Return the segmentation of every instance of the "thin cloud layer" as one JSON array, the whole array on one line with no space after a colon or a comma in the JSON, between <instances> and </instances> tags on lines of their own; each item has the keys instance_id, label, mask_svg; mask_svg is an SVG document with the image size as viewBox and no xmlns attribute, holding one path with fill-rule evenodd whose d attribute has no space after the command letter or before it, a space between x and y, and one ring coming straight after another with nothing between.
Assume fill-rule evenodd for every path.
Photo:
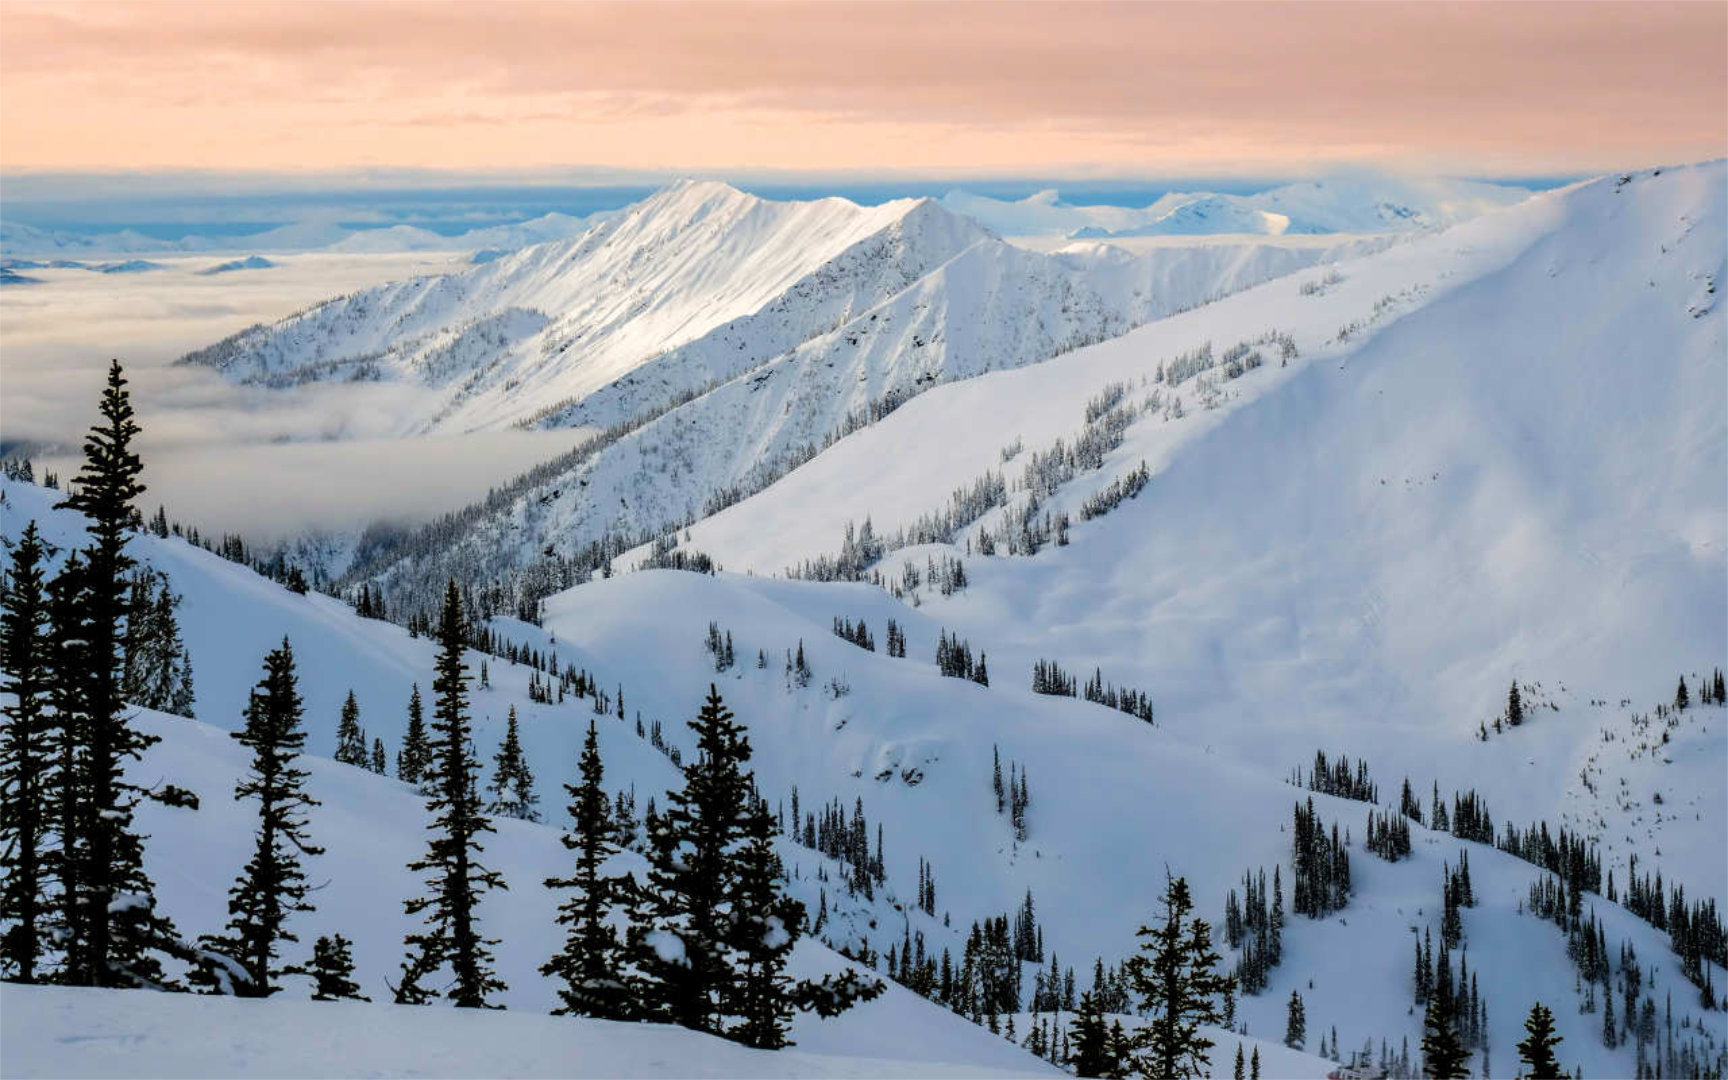
<instances>
[{"instance_id":1,"label":"thin cloud layer","mask_svg":"<svg viewBox=\"0 0 1728 1080\"><path fill-rule=\"evenodd\" d=\"M1482 171L1566 171L1723 154L1728 101L1728 7L1718 4L1013 4L986 9L973 4L124 4L36 6L9 2L0 12L0 121L9 169L73 169L608 166L618 168L956 169L1291 170L1326 162L1372 162Z\"/></svg>"}]
</instances>

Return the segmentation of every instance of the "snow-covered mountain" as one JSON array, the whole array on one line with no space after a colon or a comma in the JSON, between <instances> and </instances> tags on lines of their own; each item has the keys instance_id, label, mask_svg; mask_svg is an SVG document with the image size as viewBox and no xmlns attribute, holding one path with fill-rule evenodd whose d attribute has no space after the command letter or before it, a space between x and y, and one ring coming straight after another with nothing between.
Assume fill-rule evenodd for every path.
<instances>
[{"instance_id":1,"label":"snow-covered mountain","mask_svg":"<svg viewBox=\"0 0 1728 1080\"><path fill-rule=\"evenodd\" d=\"M1056 235L1083 238L1231 234L1257 235L1407 232L1448 226L1528 198L1530 191L1515 186L1440 178L1408 178L1376 175L1332 177L1284 185L1251 195L1170 192L1144 208L1065 204L1056 190L1046 190L1013 202L956 190L942 197L943 206L976 219L1001 235L1021 237Z\"/></svg>"},{"instance_id":2,"label":"snow-covered mountain","mask_svg":"<svg viewBox=\"0 0 1728 1080\"><path fill-rule=\"evenodd\" d=\"M920 595L947 625L993 638L990 656L1024 672L1039 658L1066 656L1128 684L1158 688L1227 754L1272 765L1324 731L1413 773L1424 759L1443 763L1459 788L1493 775L1502 817L1626 823L1619 835L1660 833L1676 810L1651 810L1648 795L1669 785L1647 777L1643 797L1578 778L1605 758L1641 760L1628 716L1672 696L1675 675L1728 653L1728 493L1728 373L1719 283L1728 267L1722 163L1600 180L1402 246L1265 285L1038 366L938 388L840 443L758 495L693 526L683 543L742 573L773 574L840 550L845 529L870 519L878 538L915 528L988 473L1005 477L1007 504L951 528L951 543L886 555L883 574L897 579L903 560L964 557L971 586L956 596ZM1072 540L1029 557L980 552L1028 502L1029 459L1086 428L1089 407L1115 387L1127 415L1117 445L1039 499L1038 514L1068 514ZM1561 718L1515 733L1515 752L1496 734L1455 760L1443 749L1493 723L1511 680L1537 685ZM1728 884L1728 853L1643 837L1641 862L1714 896ZM1150 474L1137 496L1089 522L1087 504L1145 461ZM1702 837L1722 828L1719 801L1686 812ZM1719 764L1719 727L1690 746ZM1677 753L1657 770L1690 791ZM1623 871L1628 841L1604 841ZM1287 334L1295 355L1256 341ZM1226 359L1237 342L1250 343L1234 370Z\"/></svg>"},{"instance_id":3,"label":"snow-covered mountain","mask_svg":"<svg viewBox=\"0 0 1728 1080\"><path fill-rule=\"evenodd\" d=\"M1033 363L1225 294L1363 247L1292 249L1251 245L1182 248L1136 256L1094 243L1045 256L1010 245L927 199L864 207L839 199L779 204L719 184L689 182L668 189L574 240L534 247L459 274L383 286L326 303L272 326L254 328L187 357L242 382L285 387L312 379L399 379L435 389L434 406L406 422L412 431L467 430L513 424L601 428L609 434L557 477L558 494L520 512L559 523L545 531L566 554L611 532L634 536L676 524L769 481L860 418L884 411L937 383ZM536 540L524 555L485 539L481 562L519 567L544 545ZM516 510L499 526L517 532Z\"/></svg>"},{"instance_id":4,"label":"snow-covered mountain","mask_svg":"<svg viewBox=\"0 0 1728 1080\"><path fill-rule=\"evenodd\" d=\"M538 390L520 389L545 422L600 425L667 400L673 404L429 529L367 538L347 585L381 585L396 614L423 604L429 586L459 577L500 636L590 674L621 705L598 714L608 787L660 799L692 745L682 724L712 682L749 728L760 789L777 806L859 806L881 833L885 882L868 896L844 889L842 868L789 835L778 841L796 895L829 911L826 946L879 952L910 940L958 955L972 922L1036 907L1042 969L1111 964L1130 952L1168 874L1186 877L1230 967L1225 897L1262 869L1294 904L1293 807L1310 799L1349 855L1348 903L1320 917L1287 910L1282 960L1236 1010L1248 1038L1278 1038L1292 992L1306 1000L1308 1044L1414 1050L1422 1034L1411 953L1443 933L1444 877L1467 853L1475 902L1460 911L1460 949L1488 1010L1474 1071L1508 1076L1530 1003L1554 1009L1563 1064L1597 1077L1636 1074L1640 1038L1618 1025L1605 1045L1603 995L1649 1002L1659 1052L1687 1049L1707 1072L1728 1066L1728 1013L1703 1006L1668 931L1627 908L1631 859L1694 902L1728 897L1721 767L1728 749L1728 707L1670 704L1728 654L1728 318L1717 298L1728 263L1728 165L1715 163L1588 182L1402 242L1342 252L1271 279L1250 249L1187 248L1189 261L1143 262L1105 245L1016 260L993 237L927 203L885 208L742 203L724 189L680 187L680 228L641 208L571 244L531 249L452 280L391 287L339 301L319 340L379 344L378 371L437 382L472 377L496 343L555 332L513 304L462 350L392 349L490 287L569 297L591 329L569 341L612 365L579 400L547 412ZM197 722L144 716L164 741L138 767L200 792L202 810L150 807L145 824L163 908L191 932L216 926L250 826L224 798L243 762L231 741L263 652L288 635L301 662L314 755L330 753L340 702L353 689L368 733L398 747L410 685L430 680L433 644L318 593L301 596L177 539L137 538L135 554L171 577L198 680ZM423 808L406 788L353 767L315 763L313 828L330 882L302 927L354 935L360 980L372 988L395 971ZM1034 1072L1039 1063L899 991L832 1023L798 1022L799 1057L762 1062L761 1072ZM567 859L550 828L504 821L488 847L513 887L484 901L513 1012L546 1011L551 897L533 884ZM1574 893L1607 947L1611 991L1578 976L1578 945L1535 909L1550 870L1436 822L1474 795L1493 831L1578 832L1617 884ZM528 666L471 654L490 674L473 699L479 757L490 761L512 707L543 794L569 778L593 700L545 701ZM103 1036L232 1015L199 1007L67 1003L59 992L8 991L6 1042L46 1062L66 1038L68 1071L104 1071ZM653 521L704 489L723 495L657 555L717 558L721 574L634 568L650 551L625 552L584 582L594 531ZM1148 308L1145 324L1075 348L1074 327L1118 325L1076 299L1205 289L1213 303ZM41 488L0 481L6 539L34 518L63 550L79 527ZM235 375L324 374L293 343L291 321L230 355ZM639 303L622 311L529 271L601 258ZM1366 849L1369 813L1397 811L1404 781L1420 806L1408 855L1390 862ZM1368 800L1306 790L1316 751L1362 764L1379 790ZM287 1039L269 1022L236 1047L148 1046L212 1073ZM561 1037L513 1015L505 1039L566 1038L605 1061L640 1044L578 1021ZM948 678L932 661L958 638L989 678ZM996 765L1029 792L1019 829L991 787ZM930 355L944 376L910 397L882 396ZM674 1032L666 1068L694 1071L707 1046ZM632 362L634 318L675 343ZM1327 1062L1268 1056L1267 1075L1320 1075ZM1088 694L1033 692L1052 661ZM701 1069L750 1072L756 1064L716 1047ZM822 261L780 230L805 213ZM842 962L813 940L797 959L809 972ZM416 1018L381 1009L375 1021L411 1041ZM734 643L735 664L704 647L711 626ZM607 250L619 228L665 240ZM307 1073L330 1068L306 1050L283 1050ZM475 393L507 416L513 388ZM934 911L912 901L917 882L934 879ZM881 403L849 423L836 401ZM1222 1033L1213 1071L1226 1070L1234 1038ZM1513 684L1526 718L1503 725ZM1713 997L1728 968L1703 961ZM527 597L539 626L507 617ZM506 350L524 383L535 358ZM772 340L766 362L731 359ZM876 648L834 628L867 626Z\"/></svg>"}]
</instances>

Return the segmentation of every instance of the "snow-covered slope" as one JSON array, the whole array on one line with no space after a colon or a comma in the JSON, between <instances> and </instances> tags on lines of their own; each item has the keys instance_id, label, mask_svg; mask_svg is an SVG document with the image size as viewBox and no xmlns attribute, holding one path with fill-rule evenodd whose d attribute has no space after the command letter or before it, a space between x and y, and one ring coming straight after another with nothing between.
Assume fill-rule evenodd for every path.
<instances>
[{"instance_id":1,"label":"snow-covered slope","mask_svg":"<svg viewBox=\"0 0 1728 1080\"><path fill-rule=\"evenodd\" d=\"M884 1038L881 1056L801 1050L759 1051L685 1029L549 1016L534 1013L437 1010L382 1004L240 999L3 984L0 988L0 1065L9 1076L85 1078L155 1076L220 1080L235 1077L336 1078L366 1076L559 1078L662 1077L980 1077L1042 1075L1034 1059L989 1046L973 1060L894 1057L896 1040ZM921 1033L917 1023L896 1030L901 1039Z\"/></svg>"},{"instance_id":2,"label":"snow-covered slope","mask_svg":"<svg viewBox=\"0 0 1728 1080\"><path fill-rule=\"evenodd\" d=\"M1063 658L1152 691L1220 744L1271 765L1333 730L1350 730L1353 745L1416 775L1436 744L1470 737L1499 713L1512 678L1545 684L1562 713L1538 726L1566 731L1553 746L1531 729L1472 746L1446 773L1462 788L1484 769L1506 773L1499 813L1522 821L1555 815L1582 762L1572 757L1606 719L1590 700L1623 701L1641 711L1672 697L1674 678L1728 654L1725 395L1723 316L1714 294L1724 269L1722 165L1596 182L1355 262L1267 285L1038 367L939 388L841 443L759 495L693 527L688 544L733 569L769 574L839 548L844 524L871 518L878 535L895 533L989 470L1020 478L1028 455L1080 430L1087 401L1111 383L1126 383L1133 406L1157 395L1098 470L1077 477L1045 505L1074 515L1073 544L1031 557L968 557L972 588L955 598L925 597L949 624L988 634L1019 679L1037 657ZM1217 367L1174 386L1155 381L1160 367L1210 341L1218 352L1277 328L1291 333L1300 353L1285 366L1268 346L1268 364L1231 381ZM1153 471L1147 490L1101 519L1079 522L1083 500L1144 460ZM1669 874L1696 875L1704 891L1721 894L1728 864L1718 843L1707 860L1666 859ZM998 511L955 535L956 555L976 551L978 530L999 527Z\"/></svg>"},{"instance_id":3,"label":"snow-covered slope","mask_svg":"<svg viewBox=\"0 0 1728 1080\"><path fill-rule=\"evenodd\" d=\"M1055 190L1044 190L1019 201L1006 201L957 190L942 197L943 206L981 222L1002 235L1021 237L1059 235L1079 238L1229 234L1376 233L1410 231L1448 226L1527 198L1531 192L1519 187L1465 180L1370 175L1333 177L1284 185L1246 196L1205 192L1169 192L1146 207L1067 204Z\"/></svg>"},{"instance_id":4,"label":"snow-covered slope","mask_svg":"<svg viewBox=\"0 0 1728 1080\"><path fill-rule=\"evenodd\" d=\"M590 672L686 754L693 750L680 723L712 679L749 728L761 790L782 806L796 785L805 807L858 800L883 835L888 883L868 899L846 896L826 859L787 840L781 847L797 892L814 906L826 897L833 944L882 949L912 932L957 955L971 921L1015 909L1030 888L1047 944L1086 981L1092 957L1115 960L1133 948L1133 928L1152 918L1166 870L1189 878L1204 915L1219 922L1224 893L1246 869L1289 864L1290 807L1301 796L1283 777L1320 743L1368 754L1384 792L1397 782L1379 758L1373 718L1310 728L1277 744L1302 753L1270 767L1225 751L1222 726L1182 703L1160 705L1157 727L1094 704L1029 693L1006 620L987 627L931 598L914 610L874 587L654 571L592 583L553 598L542 630L501 621L496 629ZM330 750L340 698L353 686L367 731L396 748L409 681L429 679L432 645L317 596L297 596L180 542L139 538L136 549L186 596L182 620L199 677L198 716L207 723L233 728L262 651L288 633L301 663L314 754ZM1437 927L1442 862L1456 864L1462 841L1417 828L1412 858L1389 865L1352 846L1352 903L1329 919L1292 918L1267 992L1242 1000L1238 1014L1252 1036L1276 1036L1291 989L1306 997L1311 1040L1336 1024L1342 1047L1418 1036L1419 1016L1410 1013L1410 928ZM425 813L411 791L353 768L320 761L313 769L314 837L331 846L312 871L329 879L304 925L353 935L363 984L373 988L395 969L403 920L395 901L413 887L402 864L415 849ZM1563 935L1521 909L1537 869L1482 845L1468 845L1478 904L1464 915L1471 968L1488 990L1494 1067L1507 1070L1523 1011L1537 998L1556 1005L1566 1060L1597 1076L1631 1071L1631 1049L1606 1050L1594 1039L1600 1017L1576 1013ZM237 744L201 724L151 715L142 722L165 738L140 767L201 794L203 810L150 808L144 822L162 905L189 932L220 922L225 885L246 854L248 816L224 798L244 759ZM1034 1063L907 994L898 993L828 1024L802 1020L794 1033L801 1053L899 1059L894 1072L957 1064L1007 1071ZM565 858L551 829L503 821L487 852L513 887L485 900L513 1010L544 1011L552 991L531 969L551 948L551 897L532 884ZM511 705L554 823L562 819L551 793L571 769L590 703L534 704L526 699L527 670L493 658L488 689L475 691L476 743L489 759ZM1627 940L1654 966L1657 1001L1671 989L1684 1036L1723 1046L1722 1013L1697 1015L1689 988L1671 972L1665 936L1616 906L1590 898L1612 946ZM653 796L674 779L670 764L626 719L599 718L608 786ZM973 648L988 651L993 685L941 677L930 662L938 632L965 617ZM37 516L55 541L72 540L75 523L45 507L51 494L7 483L6 535ZM1027 837L1018 842L990 790L994 757L1028 772ZM834 615L867 621L880 642L890 617L906 628L906 658L866 651L829 633ZM1431 749L1417 780L1482 764L1465 733ZM740 664L719 673L701 641L711 619L732 634ZM921 859L931 866L939 896L934 917L909 904ZM1317 795L1322 818L1359 831L1364 805ZM1014 599L1009 583L982 575L960 597ZM806 686L787 676L781 658L800 645L814 673ZM1497 811L1506 792L1484 768L1477 782ZM1243 716L1240 727L1276 736L1279 726ZM1060 595L1059 567L1043 561L1044 583ZM812 946L800 965L835 962Z\"/></svg>"}]
</instances>

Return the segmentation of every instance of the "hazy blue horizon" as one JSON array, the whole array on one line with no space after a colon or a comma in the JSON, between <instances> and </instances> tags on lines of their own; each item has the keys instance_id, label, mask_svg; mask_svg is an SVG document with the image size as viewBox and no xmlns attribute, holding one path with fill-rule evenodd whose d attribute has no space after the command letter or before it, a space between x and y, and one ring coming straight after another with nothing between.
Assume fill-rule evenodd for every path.
<instances>
[{"instance_id":1,"label":"hazy blue horizon","mask_svg":"<svg viewBox=\"0 0 1728 1080\"><path fill-rule=\"evenodd\" d=\"M624 182L569 183L491 182L459 176L394 177L377 186L360 177L319 186L313 178L233 177L226 192L222 176L157 174L30 174L0 178L0 222L81 235L131 231L163 241L191 236L240 237L311 220L357 229L409 225L447 236L486 226L515 224L552 213L581 216L629 205L663 186L671 177L642 178ZM897 198L941 195L957 190L1014 201L1053 187L1068 204L1142 207L1173 191L1250 194L1313 176L1112 178L1012 177L752 178L717 174L739 188L767 198L792 199L838 196L871 205ZM1577 176L1470 178L1543 190L1574 181Z\"/></svg>"}]
</instances>

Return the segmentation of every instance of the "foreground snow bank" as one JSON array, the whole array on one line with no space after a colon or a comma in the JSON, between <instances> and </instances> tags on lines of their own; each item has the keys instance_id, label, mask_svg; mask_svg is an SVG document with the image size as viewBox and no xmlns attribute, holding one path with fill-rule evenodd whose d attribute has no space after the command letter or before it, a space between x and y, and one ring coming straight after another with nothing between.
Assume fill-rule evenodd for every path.
<instances>
[{"instance_id":1,"label":"foreground snow bank","mask_svg":"<svg viewBox=\"0 0 1728 1080\"><path fill-rule=\"evenodd\" d=\"M829 1055L798 1050L757 1051L686 1029L508 1012L293 1000L259 1001L146 992L7 985L0 987L0 1074L10 1077L307 1077L380 1076L443 1077L814 1077L1015 1075L997 1061L981 1066ZM1037 1069L1037 1060L1026 1057L1026 1069Z\"/></svg>"}]
</instances>

